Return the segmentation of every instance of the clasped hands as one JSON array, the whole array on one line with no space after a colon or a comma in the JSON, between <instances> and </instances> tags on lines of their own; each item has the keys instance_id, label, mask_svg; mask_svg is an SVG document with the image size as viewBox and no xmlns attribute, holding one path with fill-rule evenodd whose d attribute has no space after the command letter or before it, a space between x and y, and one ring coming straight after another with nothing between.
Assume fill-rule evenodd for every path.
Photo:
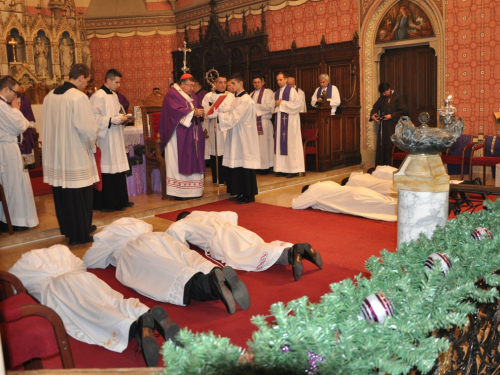
<instances>
[{"instance_id":1,"label":"clasped hands","mask_svg":"<svg viewBox=\"0 0 500 375\"><path fill-rule=\"evenodd\" d=\"M202 117L204 114L204 109L202 108L195 108L194 111L194 116L198 117Z\"/></svg>"},{"instance_id":2,"label":"clasped hands","mask_svg":"<svg viewBox=\"0 0 500 375\"><path fill-rule=\"evenodd\" d=\"M377 115L377 113L376 113L371 116L371 119L377 122L378 124L380 121L380 120ZM388 120L392 119L392 118L391 114L387 114L382 117L382 120Z\"/></svg>"}]
</instances>

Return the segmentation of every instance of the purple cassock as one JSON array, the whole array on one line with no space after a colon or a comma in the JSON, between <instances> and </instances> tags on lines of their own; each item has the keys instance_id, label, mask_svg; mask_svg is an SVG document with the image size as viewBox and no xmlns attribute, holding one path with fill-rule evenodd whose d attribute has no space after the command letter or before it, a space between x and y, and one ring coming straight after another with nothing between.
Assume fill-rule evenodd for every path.
<instances>
[{"instance_id":1,"label":"purple cassock","mask_svg":"<svg viewBox=\"0 0 500 375\"><path fill-rule=\"evenodd\" d=\"M162 141L161 148L163 150L176 131L177 139L178 161L179 174L190 175L194 173L205 173L205 162L204 158L205 148L205 139L202 127L198 118L193 116L190 127L188 128L178 122L192 111L190 104L174 87L166 93L162 107L159 129ZM198 100L196 96L193 96L193 104L194 108L202 108L201 104Z\"/></svg>"},{"instance_id":2,"label":"purple cassock","mask_svg":"<svg viewBox=\"0 0 500 375\"><path fill-rule=\"evenodd\" d=\"M23 134L23 141L20 145L20 149L22 154L29 154L33 151L34 143L33 128L28 128ZM20 110L26 119L31 122L35 122L35 118L32 110L31 103L28 97L24 95L19 97L21 102L20 105Z\"/></svg>"},{"instance_id":3,"label":"purple cassock","mask_svg":"<svg viewBox=\"0 0 500 375\"><path fill-rule=\"evenodd\" d=\"M119 102L123 107L126 113L127 111L128 113L128 109L130 104L126 97L120 93L118 92L116 92L116 93L118 97Z\"/></svg>"},{"instance_id":4,"label":"purple cassock","mask_svg":"<svg viewBox=\"0 0 500 375\"><path fill-rule=\"evenodd\" d=\"M206 90L202 88L203 89L200 89L195 95L198 99L200 104L203 100L205 96L206 96L208 92Z\"/></svg>"}]
</instances>

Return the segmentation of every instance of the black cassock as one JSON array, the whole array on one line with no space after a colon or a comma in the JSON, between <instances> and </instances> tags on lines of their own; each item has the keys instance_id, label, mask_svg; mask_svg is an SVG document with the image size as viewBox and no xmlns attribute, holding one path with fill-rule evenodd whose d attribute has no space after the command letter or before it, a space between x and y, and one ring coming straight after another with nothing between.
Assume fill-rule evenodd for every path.
<instances>
[{"instance_id":1,"label":"black cassock","mask_svg":"<svg viewBox=\"0 0 500 375\"><path fill-rule=\"evenodd\" d=\"M390 114L392 118L389 120L382 121L382 126L378 126L376 152L375 166L382 165L391 165L391 155L393 144L391 137L395 132L395 128L401 116L407 116L408 113L405 101L399 94L392 92L390 97L381 96L374 105L370 115L370 121L372 121L371 116L376 113L380 112L386 115Z\"/></svg>"}]
</instances>

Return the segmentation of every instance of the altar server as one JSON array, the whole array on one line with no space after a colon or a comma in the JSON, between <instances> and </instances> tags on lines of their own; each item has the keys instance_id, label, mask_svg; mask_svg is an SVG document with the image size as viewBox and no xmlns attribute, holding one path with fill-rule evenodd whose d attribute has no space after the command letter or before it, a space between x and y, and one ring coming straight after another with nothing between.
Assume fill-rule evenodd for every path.
<instances>
[{"instance_id":1,"label":"altar server","mask_svg":"<svg viewBox=\"0 0 500 375\"><path fill-rule=\"evenodd\" d=\"M260 160L259 145L256 122L255 109L255 104L245 90L242 76L238 74L231 76L231 85L235 91L234 96L229 112L222 113L218 111L214 111L213 115L206 116L209 118L218 118L219 124L219 128L222 132L226 132L225 137L224 158L223 165L228 167L226 179L227 181L227 192L235 196L229 200L234 200L241 204L251 203L255 201L255 197L258 193L256 177L256 170L260 168Z\"/></svg>"},{"instance_id":2,"label":"altar server","mask_svg":"<svg viewBox=\"0 0 500 375\"><path fill-rule=\"evenodd\" d=\"M299 97L299 100L301 103L300 113L305 113L307 112L307 108L305 99L305 95L304 91L296 86L296 82L294 77L288 77L287 80L287 84L291 86L294 90L295 89Z\"/></svg>"},{"instance_id":3,"label":"altar server","mask_svg":"<svg viewBox=\"0 0 500 375\"><path fill-rule=\"evenodd\" d=\"M86 272L86 267L84 262L63 245L55 245L49 248L34 250L24 254L9 271L20 279L30 294L44 305L56 311L63 321L67 333L76 340L93 345L98 345L112 351L121 353L126 349L130 340L134 337L142 348L143 355L148 366L157 366L159 358L159 346L153 335L155 327L165 339L175 340L175 336L180 329L160 306L154 306L150 313L148 307L135 298L127 299L93 274Z\"/></svg>"},{"instance_id":4,"label":"altar server","mask_svg":"<svg viewBox=\"0 0 500 375\"><path fill-rule=\"evenodd\" d=\"M88 96L82 92L87 86L90 75L90 69L84 64L75 64L69 74L69 81L52 91L45 97L43 105L43 127L42 131L43 153L43 170L44 182L52 186L56 214L62 235L68 237L72 246L93 241L90 233L96 229L92 224L93 182L99 181L98 173L94 156L96 150L97 128Z\"/></svg>"},{"instance_id":5,"label":"altar server","mask_svg":"<svg viewBox=\"0 0 500 375\"><path fill-rule=\"evenodd\" d=\"M238 225L238 215L234 212L216 212L195 211L180 213L176 221L168 228L167 232L186 246L190 243L205 251L206 255L237 269L256 272L266 270L275 264L282 265L291 265L295 282L300 279L303 269L302 258L310 261L321 269L323 265L321 255L307 243L294 244L281 241L274 241L267 243L256 234Z\"/></svg>"},{"instance_id":6,"label":"altar server","mask_svg":"<svg viewBox=\"0 0 500 375\"><path fill-rule=\"evenodd\" d=\"M93 209L107 212L120 210L122 211L129 207L133 206L134 202L129 202L127 186L126 173L129 169L129 167L123 135L123 124L128 119L119 101L116 91L120 87L121 83L122 74L115 69L109 69L105 75L105 83L90 99L92 109L96 123L98 127L98 134L97 145L101 150L102 191L94 189L93 194Z\"/></svg>"},{"instance_id":7,"label":"altar server","mask_svg":"<svg viewBox=\"0 0 500 375\"><path fill-rule=\"evenodd\" d=\"M24 117L20 111L20 102L17 97L17 91L20 87L19 83L12 76L5 76L0 81L0 183L4 188L6 202L12 223L16 231L24 230L39 225L31 183L28 171L24 169L24 164L18 144L18 136L24 132L29 126L29 121ZM7 231L7 221L2 205L0 205L0 218L1 230Z\"/></svg>"},{"instance_id":8,"label":"altar server","mask_svg":"<svg viewBox=\"0 0 500 375\"><path fill-rule=\"evenodd\" d=\"M332 181L321 181L309 186L305 185L301 195L292 201L292 209L304 209L311 208L329 212L340 213L364 217L370 219L389 221L397 221L397 199L384 196L374 191L364 187L360 187L342 186Z\"/></svg>"},{"instance_id":9,"label":"altar server","mask_svg":"<svg viewBox=\"0 0 500 375\"><path fill-rule=\"evenodd\" d=\"M183 74L178 84L174 84L173 88L167 92L163 102L160 121L161 149L165 148L166 171L167 181L167 194L178 200L201 197L203 195L205 166L204 158L205 150L205 139L200 118L205 113L197 97L192 92L196 80L189 74Z\"/></svg>"},{"instance_id":10,"label":"altar server","mask_svg":"<svg viewBox=\"0 0 500 375\"><path fill-rule=\"evenodd\" d=\"M299 112L301 108L301 104L297 92L287 84L287 75L281 72L276 75L276 78L279 88L275 93L275 105L274 112L276 113L274 122L275 144L275 154L274 169L276 176L281 177L285 176L289 178L296 177L300 173L305 172L305 166L302 142L300 117Z\"/></svg>"},{"instance_id":11,"label":"altar server","mask_svg":"<svg viewBox=\"0 0 500 375\"><path fill-rule=\"evenodd\" d=\"M249 308L250 304L247 288L231 267L226 267L222 270L196 252L191 250L167 233L161 232L152 232L152 225L134 218L121 218L106 227L94 237L94 243L82 258L89 268L105 268L111 264L116 267L116 278L123 284L154 300L180 305L188 305L192 299L200 301L221 300L230 314L234 314L237 302L243 310Z\"/></svg>"},{"instance_id":12,"label":"altar server","mask_svg":"<svg viewBox=\"0 0 500 375\"><path fill-rule=\"evenodd\" d=\"M318 106L323 100L321 97L323 92L326 92L328 99L327 99L330 104L331 108L331 115L335 115L338 106L340 105L341 101L339 92L336 86L335 86L330 83L330 77L326 74L321 74L319 77L319 82L320 86L316 89L311 99L311 105L314 107Z\"/></svg>"},{"instance_id":13,"label":"altar server","mask_svg":"<svg viewBox=\"0 0 500 375\"><path fill-rule=\"evenodd\" d=\"M271 90L264 87L265 81L261 75L253 79L253 84L254 90L250 95L255 104L255 110L259 143L261 168L259 172L261 174L268 174L274 165L274 148L273 125L271 121L275 102L273 97L273 93Z\"/></svg>"}]
</instances>

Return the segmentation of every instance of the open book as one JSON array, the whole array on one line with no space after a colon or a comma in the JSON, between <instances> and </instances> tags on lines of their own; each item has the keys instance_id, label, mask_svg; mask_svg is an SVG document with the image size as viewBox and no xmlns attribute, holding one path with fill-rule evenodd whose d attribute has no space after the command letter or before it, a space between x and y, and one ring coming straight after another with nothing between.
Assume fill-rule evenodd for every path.
<instances>
[{"instance_id":1,"label":"open book","mask_svg":"<svg viewBox=\"0 0 500 375\"><path fill-rule=\"evenodd\" d=\"M227 94L226 94L218 97L214 104L211 106L205 115L207 116L213 114L214 111L219 108L219 107L227 96Z\"/></svg>"}]
</instances>

